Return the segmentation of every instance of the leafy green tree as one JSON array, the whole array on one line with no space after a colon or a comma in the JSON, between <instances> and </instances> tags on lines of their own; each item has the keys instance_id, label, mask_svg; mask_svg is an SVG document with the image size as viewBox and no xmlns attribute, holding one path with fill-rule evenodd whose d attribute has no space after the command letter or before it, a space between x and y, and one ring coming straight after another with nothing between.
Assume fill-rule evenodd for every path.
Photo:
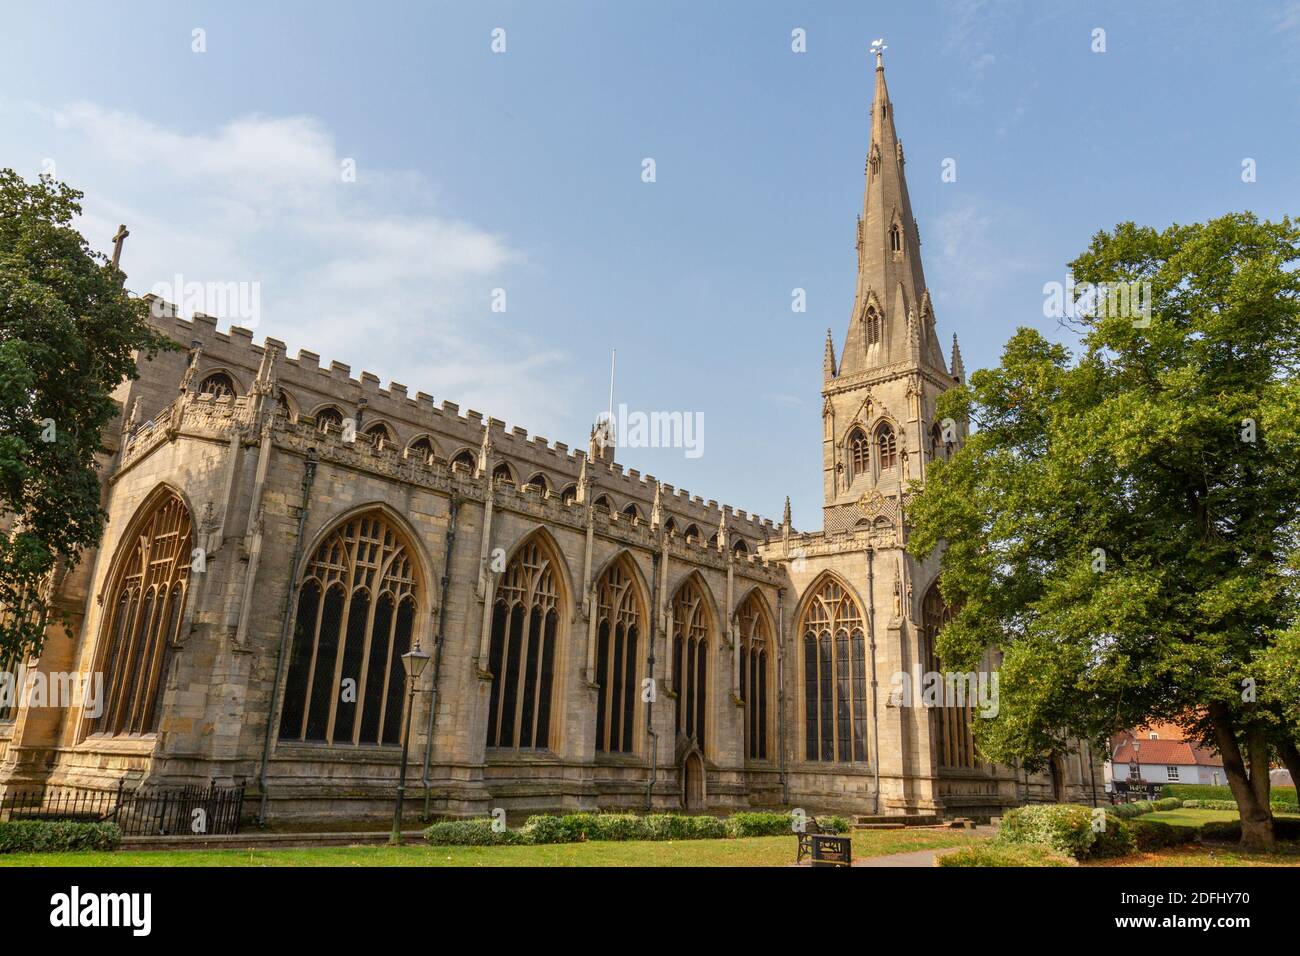
<instances>
[{"instance_id":1,"label":"leafy green tree","mask_svg":"<svg viewBox=\"0 0 1300 956\"><path fill-rule=\"evenodd\" d=\"M979 746L993 759L1041 767L1047 755L1068 750L1070 738L1098 741L1152 719L1176 722L1193 738L1217 750L1241 813L1245 845L1272 846L1268 768L1278 756L1300 777L1296 746L1300 710L1297 564L1300 503L1300 272L1300 229L1289 220L1260 223L1252 214L1232 214L1201 224L1157 230L1126 223L1098 236L1071 265L1079 283L1150 283L1150 317L1123 313L1109 296L1072 321L1080 337L1078 359L1034 330L1020 328L1005 348L1001 363L941 397L939 416L973 420L976 430L950 460L934 462L912 508L912 550L921 556L943 546L941 590L957 614L939 638L939 652L955 666L971 666L989 645L1002 650L1000 714L976 725Z\"/></svg>"},{"instance_id":2,"label":"leafy green tree","mask_svg":"<svg viewBox=\"0 0 1300 956\"><path fill-rule=\"evenodd\" d=\"M147 304L130 298L123 287L123 275L92 250L72 224L82 193L47 179L28 185L11 169L0 172L0 528L0 635L0 660L40 651L48 618L50 587L57 566L70 567L84 549L98 543L104 523L96 461L102 431L118 410L110 394L125 378L136 376L136 350L152 355L167 345L147 324Z\"/></svg>"}]
</instances>

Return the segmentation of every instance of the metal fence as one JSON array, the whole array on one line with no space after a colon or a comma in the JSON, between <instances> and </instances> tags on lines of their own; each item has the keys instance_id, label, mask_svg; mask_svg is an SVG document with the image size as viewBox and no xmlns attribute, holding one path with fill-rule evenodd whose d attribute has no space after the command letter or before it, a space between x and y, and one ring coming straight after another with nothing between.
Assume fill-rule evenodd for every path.
<instances>
[{"instance_id":1,"label":"metal fence","mask_svg":"<svg viewBox=\"0 0 1300 956\"><path fill-rule=\"evenodd\" d=\"M245 787L190 786L179 788L140 788L129 792L120 781L116 790L95 790L71 787L51 787L27 790L11 790L0 799L0 820L51 820L116 823L125 836L165 835L198 837L239 833Z\"/></svg>"}]
</instances>

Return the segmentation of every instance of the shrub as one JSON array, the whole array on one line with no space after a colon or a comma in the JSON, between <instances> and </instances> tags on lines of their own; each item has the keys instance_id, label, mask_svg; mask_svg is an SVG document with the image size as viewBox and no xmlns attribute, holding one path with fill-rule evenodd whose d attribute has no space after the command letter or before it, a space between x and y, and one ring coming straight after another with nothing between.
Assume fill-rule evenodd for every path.
<instances>
[{"instance_id":1,"label":"shrub","mask_svg":"<svg viewBox=\"0 0 1300 956\"><path fill-rule=\"evenodd\" d=\"M1148 851L1195 842L1198 836L1198 828L1193 826L1172 825L1160 821L1144 820L1135 820L1128 824L1137 849L1143 851Z\"/></svg>"},{"instance_id":2,"label":"shrub","mask_svg":"<svg viewBox=\"0 0 1300 956\"><path fill-rule=\"evenodd\" d=\"M584 833L586 840L617 841L640 840L650 839L650 832L644 823L644 817L624 813L622 814L596 814L589 819Z\"/></svg>"},{"instance_id":3,"label":"shrub","mask_svg":"<svg viewBox=\"0 0 1300 956\"><path fill-rule=\"evenodd\" d=\"M1152 812L1156 809L1156 805L1149 801L1140 801L1131 803L1123 803L1107 807L1107 812L1122 819L1129 819Z\"/></svg>"},{"instance_id":4,"label":"shrub","mask_svg":"<svg viewBox=\"0 0 1300 956\"><path fill-rule=\"evenodd\" d=\"M1178 809L1182 807L1182 800L1176 797L1167 797L1154 802L1154 809L1157 811L1166 811Z\"/></svg>"},{"instance_id":5,"label":"shrub","mask_svg":"<svg viewBox=\"0 0 1300 956\"><path fill-rule=\"evenodd\" d=\"M790 834L794 832L792 815L788 813L770 812L739 812L731 816L727 822L730 835L737 837L747 837Z\"/></svg>"},{"instance_id":6,"label":"shrub","mask_svg":"<svg viewBox=\"0 0 1300 956\"><path fill-rule=\"evenodd\" d=\"M498 832L493 829L494 820L485 817L465 820L452 820L435 823L424 830L424 837L432 845L459 845L476 846L518 844L530 842L527 837L519 831L505 829Z\"/></svg>"},{"instance_id":7,"label":"shrub","mask_svg":"<svg viewBox=\"0 0 1300 956\"><path fill-rule=\"evenodd\" d=\"M1096 838L1092 824L1092 813L1088 807L1065 804L1023 806L1007 812L1002 819L999 841L1010 844L1045 844L1078 859L1086 858ZM1107 825L1114 826L1116 820L1110 820Z\"/></svg>"},{"instance_id":8,"label":"shrub","mask_svg":"<svg viewBox=\"0 0 1300 956\"><path fill-rule=\"evenodd\" d=\"M1078 859L1118 856L1132 852L1134 845L1132 833L1121 814L1112 812L1103 817L1103 826L1094 825L1094 809L1079 805L1061 804L1022 806L1003 815L999 839L1003 844L1044 844Z\"/></svg>"},{"instance_id":9,"label":"shrub","mask_svg":"<svg viewBox=\"0 0 1300 956\"><path fill-rule=\"evenodd\" d=\"M726 821L712 816L695 816L686 818L690 821L690 839L712 839L725 838L729 835Z\"/></svg>"},{"instance_id":10,"label":"shrub","mask_svg":"<svg viewBox=\"0 0 1300 956\"><path fill-rule=\"evenodd\" d=\"M964 847L952 853L938 855L936 862L938 866L947 867L1065 867L1077 865L1072 858L1044 844L1012 844L992 843Z\"/></svg>"},{"instance_id":11,"label":"shrub","mask_svg":"<svg viewBox=\"0 0 1300 956\"><path fill-rule=\"evenodd\" d=\"M692 817L676 814L651 814L643 818L649 834L645 839L654 840L672 840L691 839L693 831Z\"/></svg>"},{"instance_id":12,"label":"shrub","mask_svg":"<svg viewBox=\"0 0 1300 956\"><path fill-rule=\"evenodd\" d=\"M1238 842L1241 838L1241 827L1240 820L1234 821L1218 821L1202 824L1199 830L1202 839L1231 842ZM1281 841L1291 841L1300 840L1300 819L1288 818L1273 818L1274 839Z\"/></svg>"},{"instance_id":13,"label":"shrub","mask_svg":"<svg viewBox=\"0 0 1300 956\"><path fill-rule=\"evenodd\" d=\"M1183 807L1191 809L1232 810L1237 810L1237 804L1231 800L1204 800L1192 799L1183 801Z\"/></svg>"},{"instance_id":14,"label":"shrub","mask_svg":"<svg viewBox=\"0 0 1300 956\"><path fill-rule=\"evenodd\" d=\"M1185 801L1189 800L1225 802L1231 806L1225 807L1201 807L1209 809L1236 809L1236 804L1228 785L1182 784L1169 784L1164 787L1162 792L1167 796L1181 798ZM1271 802L1279 803L1286 809L1294 812L1300 809L1295 786L1288 787L1274 787L1271 791Z\"/></svg>"},{"instance_id":15,"label":"shrub","mask_svg":"<svg viewBox=\"0 0 1300 956\"><path fill-rule=\"evenodd\" d=\"M1104 820L1104 828L1094 831L1094 840L1087 852L1087 858L1108 858L1124 856L1132 853L1137 849L1133 828L1137 825L1150 821L1128 821L1107 816Z\"/></svg>"},{"instance_id":16,"label":"shrub","mask_svg":"<svg viewBox=\"0 0 1300 956\"><path fill-rule=\"evenodd\" d=\"M33 820L15 820L0 823L0 853L33 852L54 852L88 850L111 851L119 846L121 839L121 830L116 824Z\"/></svg>"},{"instance_id":17,"label":"shrub","mask_svg":"<svg viewBox=\"0 0 1300 956\"><path fill-rule=\"evenodd\" d=\"M768 812L737 813L728 820L706 815L662 814L639 815L624 813L580 813L561 815L540 814L529 817L521 829L493 832L491 819L456 820L433 824L424 831L428 842L439 845L485 845L526 844L535 845L598 841L719 839L735 836L755 836L791 833L791 817L787 814ZM849 822L841 817L818 818L818 823L829 832L843 833L849 830Z\"/></svg>"}]
</instances>

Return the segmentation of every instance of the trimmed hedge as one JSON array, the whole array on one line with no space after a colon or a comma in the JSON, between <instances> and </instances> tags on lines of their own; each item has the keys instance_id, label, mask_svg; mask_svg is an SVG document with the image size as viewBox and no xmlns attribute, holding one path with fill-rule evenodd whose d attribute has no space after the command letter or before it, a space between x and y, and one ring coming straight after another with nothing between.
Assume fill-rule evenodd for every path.
<instances>
[{"instance_id":1,"label":"trimmed hedge","mask_svg":"<svg viewBox=\"0 0 1300 956\"><path fill-rule=\"evenodd\" d=\"M86 850L111 851L119 846L121 839L121 830L116 824L34 820L15 820L0 823L0 853L41 852L56 852Z\"/></svg>"},{"instance_id":2,"label":"trimmed hedge","mask_svg":"<svg viewBox=\"0 0 1300 956\"><path fill-rule=\"evenodd\" d=\"M432 845L455 845L478 846L519 844L525 842L518 831L507 829L497 831L493 829L494 820L487 818L445 821L432 824L424 832L424 837Z\"/></svg>"},{"instance_id":3,"label":"trimmed hedge","mask_svg":"<svg viewBox=\"0 0 1300 956\"><path fill-rule=\"evenodd\" d=\"M936 864L942 867L1065 867L1078 865L1074 859L1044 844L1004 844L994 843L968 846L951 853L937 855Z\"/></svg>"},{"instance_id":4,"label":"trimmed hedge","mask_svg":"<svg viewBox=\"0 0 1300 956\"><path fill-rule=\"evenodd\" d=\"M729 834L735 837L749 837L790 834L795 832L793 818L790 813L768 812L739 812L731 816L727 822Z\"/></svg>"},{"instance_id":5,"label":"trimmed hedge","mask_svg":"<svg viewBox=\"0 0 1300 956\"><path fill-rule=\"evenodd\" d=\"M1107 813L1124 820L1128 820L1143 815L1154 812L1157 808L1155 802L1149 801L1138 801L1130 803L1123 803L1105 807Z\"/></svg>"},{"instance_id":6,"label":"trimmed hedge","mask_svg":"<svg viewBox=\"0 0 1300 956\"><path fill-rule=\"evenodd\" d=\"M1183 801L1182 805L1187 808L1235 811L1239 809L1235 800L1208 800L1192 799ZM1284 800L1274 799L1270 801L1270 810L1276 814L1297 814L1297 806L1288 803Z\"/></svg>"},{"instance_id":7,"label":"trimmed hedge","mask_svg":"<svg viewBox=\"0 0 1300 956\"><path fill-rule=\"evenodd\" d=\"M433 824L423 832L429 843L440 845L538 845L596 841L664 841L793 834L792 819L789 813L763 812L736 813L727 820L707 815L602 813L548 814L530 816L521 828L494 832L491 819L456 820ZM848 819L833 816L817 818L817 822L828 832L843 833L851 829Z\"/></svg>"},{"instance_id":8,"label":"trimmed hedge","mask_svg":"<svg viewBox=\"0 0 1300 956\"><path fill-rule=\"evenodd\" d=\"M1241 822L1233 821L1209 822L1201 825L1199 831L1202 839L1230 842L1239 842L1241 838ZM1291 841L1300 840L1300 819L1274 817L1273 822L1274 838L1281 841Z\"/></svg>"},{"instance_id":9,"label":"trimmed hedge","mask_svg":"<svg viewBox=\"0 0 1300 956\"><path fill-rule=\"evenodd\" d=\"M1046 804L1020 807L1007 812L1002 818L998 842L1004 844L1043 844L1077 859L1123 855L1133 850L1133 837L1125 821L1115 814L1103 815L1101 828L1094 827L1093 808L1069 804Z\"/></svg>"},{"instance_id":10,"label":"trimmed hedge","mask_svg":"<svg viewBox=\"0 0 1300 956\"><path fill-rule=\"evenodd\" d=\"M1200 805L1206 809L1236 809L1236 804L1228 785L1180 784L1169 784L1164 786L1162 792L1168 796L1182 798L1185 802L1189 800L1222 802L1230 805L1224 807ZM1270 801L1274 805L1274 809L1282 808L1294 812L1300 809L1296 787L1272 787Z\"/></svg>"},{"instance_id":11,"label":"trimmed hedge","mask_svg":"<svg viewBox=\"0 0 1300 956\"><path fill-rule=\"evenodd\" d=\"M1131 821L1127 825L1132 834L1136 848L1140 851L1148 851L1196 842L1198 838L1198 828L1194 826L1174 825L1159 821L1138 819Z\"/></svg>"}]
</instances>

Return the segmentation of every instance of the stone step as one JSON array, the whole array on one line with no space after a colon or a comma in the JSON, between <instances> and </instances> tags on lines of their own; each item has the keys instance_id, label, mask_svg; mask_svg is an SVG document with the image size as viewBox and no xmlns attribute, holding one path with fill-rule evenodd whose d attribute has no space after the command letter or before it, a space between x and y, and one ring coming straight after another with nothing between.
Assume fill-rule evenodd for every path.
<instances>
[{"instance_id":1,"label":"stone step","mask_svg":"<svg viewBox=\"0 0 1300 956\"><path fill-rule=\"evenodd\" d=\"M855 826L865 826L879 824L906 826L935 826L942 825L944 821L939 816L930 814L910 814L906 815L859 815L855 817Z\"/></svg>"}]
</instances>

